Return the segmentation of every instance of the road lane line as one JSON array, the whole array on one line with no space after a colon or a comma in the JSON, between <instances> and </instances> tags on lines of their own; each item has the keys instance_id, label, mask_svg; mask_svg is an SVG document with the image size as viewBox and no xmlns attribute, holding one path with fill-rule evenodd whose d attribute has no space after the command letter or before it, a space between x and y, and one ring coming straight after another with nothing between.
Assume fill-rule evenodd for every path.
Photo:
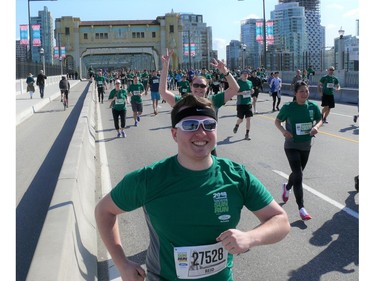
<instances>
[{"instance_id":1,"label":"road lane line","mask_svg":"<svg viewBox=\"0 0 375 281\"><path fill-rule=\"evenodd\" d=\"M100 159L101 181L102 197L110 192L112 188L112 185L110 177L109 167L107 155L106 151L105 142L99 141L104 139L104 132L101 120L101 114L99 102L97 102L97 120L98 140ZM107 261L108 269L108 276L110 281L121 281L120 275L112 259L107 250L106 249L106 253L105 260Z\"/></svg>"},{"instance_id":2,"label":"road lane line","mask_svg":"<svg viewBox=\"0 0 375 281\"><path fill-rule=\"evenodd\" d=\"M101 181L102 196L110 192L112 187L112 184L110 178L109 167L108 160L106 152L105 142L99 141L104 139L103 126L102 127L101 117L101 113L100 109L99 102L97 102L97 111L98 115L97 122L98 136L98 140L100 159Z\"/></svg>"},{"instance_id":3,"label":"road lane line","mask_svg":"<svg viewBox=\"0 0 375 281\"><path fill-rule=\"evenodd\" d=\"M358 219L359 219L359 214L353 210L334 200L325 195L310 187L304 184L303 183L303 188L311 193L315 195L334 206L350 215L355 218ZM290 178L289 177L289 175L277 170L271 170L286 179Z\"/></svg>"}]
</instances>

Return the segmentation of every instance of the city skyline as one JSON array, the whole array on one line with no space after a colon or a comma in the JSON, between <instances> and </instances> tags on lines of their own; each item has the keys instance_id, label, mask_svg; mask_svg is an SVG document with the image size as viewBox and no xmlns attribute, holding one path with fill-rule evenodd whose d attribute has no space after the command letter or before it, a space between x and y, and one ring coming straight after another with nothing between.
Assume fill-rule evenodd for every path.
<instances>
[{"instance_id":1,"label":"city skyline","mask_svg":"<svg viewBox=\"0 0 375 281\"><path fill-rule=\"evenodd\" d=\"M129 13L126 9L126 1L114 0L110 1L111 5L101 6L102 1L98 0L84 1L65 0L49 1L34 1L30 0L30 16L34 17L38 16L38 11L42 11L46 5L54 20L63 16L68 16L79 17L82 21L95 20L129 20L154 19L158 16L163 16L169 12L199 14L203 15L203 20L207 25L212 27L213 49L218 51L218 55L220 59L226 59L225 54L225 49L231 40L240 40L240 21L251 18L263 18L263 5L261 0L245 0L243 1L233 0L224 1L231 4L222 9L213 6L218 6L218 1L208 0L203 2L195 0L190 1L188 7L178 3L173 4L162 2L157 5L149 5L148 0L140 0L137 2L142 9L137 9L133 7ZM356 19L359 19L359 1L321 0L321 24L326 27L326 46L333 46L334 38L338 37L338 30L342 27L346 35L356 36L357 29ZM19 40L19 24L28 24L28 9L26 0L16 0L16 40ZM267 0L265 5L266 11L266 20L270 19L270 12L278 4L278 0ZM118 9L118 7L124 7L124 9ZM108 9L108 13L102 10ZM90 7L87 3L91 3Z\"/></svg>"}]
</instances>

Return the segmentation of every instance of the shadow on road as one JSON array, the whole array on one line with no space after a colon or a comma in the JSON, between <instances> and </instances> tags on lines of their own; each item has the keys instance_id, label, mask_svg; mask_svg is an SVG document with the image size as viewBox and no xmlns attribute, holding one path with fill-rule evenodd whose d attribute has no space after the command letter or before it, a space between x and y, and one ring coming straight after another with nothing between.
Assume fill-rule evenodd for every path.
<instances>
[{"instance_id":1,"label":"shadow on road","mask_svg":"<svg viewBox=\"0 0 375 281\"><path fill-rule=\"evenodd\" d=\"M353 273L357 269L353 269L353 266L359 266L359 238L358 219L349 216L345 211L341 210L334 215L331 220L326 221L319 229L315 231L310 239L310 243L317 247L321 247L325 246L326 248L305 265L289 273L289 281L298 281L302 280L317 281L322 280L322 276L331 272L339 272L344 274ZM354 197L358 193L355 191L351 191L345 203L347 207L355 205ZM357 224L349 223L348 220L356 220ZM354 280L358 280L359 276L357 272L357 276ZM349 225L355 225L350 228Z\"/></svg>"},{"instance_id":2,"label":"shadow on road","mask_svg":"<svg viewBox=\"0 0 375 281\"><path fill-rule=\"evenodd\" d=\"M90 84L88 84L72 110L70 114L42 164L36 174L24 195L16 208L16 280L21 281L25 280L41 233L46 216L58 179L67 151L82 109Z\"/></svg>"}]
</instances>

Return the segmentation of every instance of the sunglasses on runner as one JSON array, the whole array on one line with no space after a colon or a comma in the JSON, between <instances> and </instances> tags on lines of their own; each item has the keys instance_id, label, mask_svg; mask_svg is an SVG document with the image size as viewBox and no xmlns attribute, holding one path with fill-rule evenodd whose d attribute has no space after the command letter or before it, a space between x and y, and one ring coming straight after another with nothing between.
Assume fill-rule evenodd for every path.
<instances>
[{"instance_id":1,"label":"sunglasses on runner","mask_svg":"<svg viewBox=\"0 0 375 281\"><path fill-rule=\"evenodd\" d=\"M191 119L186 119L181 121L175 125L176 128L180 128L182 131L189 132L193 132L198 130L201 124L205 131L210 131L210 132L215 130L217 126L217 121L213 119L205 119L201 120Z\"/></svg>"},{"instance_id":2,"label":"sunglasses on runner","mask_svg":"<svg viewBox=\"0 0 375 281\"><path fill-rule=\"evenodd\" d=\"M208 86L204 84L193 83L192 86L195 88L205 88Z\"/></svg>"}]
</instances>

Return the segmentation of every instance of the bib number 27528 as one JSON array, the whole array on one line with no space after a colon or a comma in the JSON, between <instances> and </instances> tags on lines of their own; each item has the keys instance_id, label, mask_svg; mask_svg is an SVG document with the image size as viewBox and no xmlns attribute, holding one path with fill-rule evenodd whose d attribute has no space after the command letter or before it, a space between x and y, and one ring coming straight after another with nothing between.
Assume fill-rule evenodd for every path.
<instances>
[{"instance_id":1,"label":"bib number 27528","mask_svg":"<svg viewBox=\"0 0 375 281\"><path fill-rule=\"evenodd\" d=\"M176 271L178 278L183 279L195 279L209 276L215 274L219 272L225 268L227 264L227 259L228 253L226 249L224 249L221 242L214 244L210 245L187 247L174 247L174 254Z\"/></svg>"}]
</instances>

